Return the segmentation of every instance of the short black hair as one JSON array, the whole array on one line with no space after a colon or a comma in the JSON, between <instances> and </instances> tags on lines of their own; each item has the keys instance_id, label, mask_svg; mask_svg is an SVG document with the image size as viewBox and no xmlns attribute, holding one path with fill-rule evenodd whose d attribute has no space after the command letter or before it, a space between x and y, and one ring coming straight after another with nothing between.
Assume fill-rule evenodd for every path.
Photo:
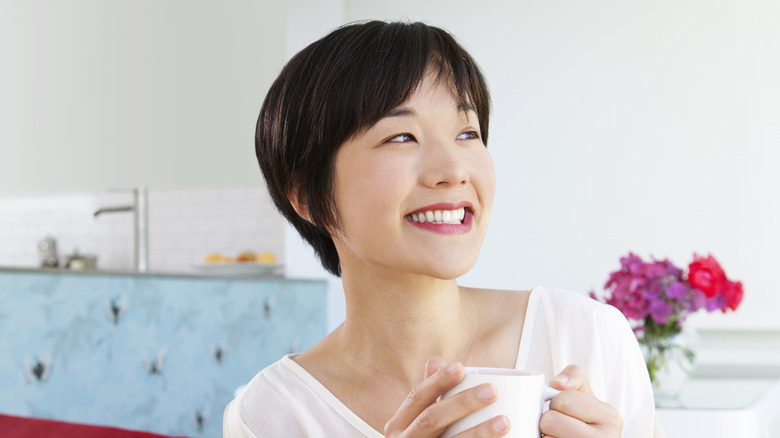
<instances>
[{"instance_id":1,"label":"short black hair","mask_svg":"<svg viewBox=\"0 0 780 438\"><path fill-rule=\"evenodd\" d=\"M340 276L339 258L331 236L338 229L339 217L335 202L333 177L335 153L343 143L373 126L389 112L407 101L422 81L429 68L438 69L438 79L450 81L462 108L473 108L477 115L483 142L487 145L490 107L490 97L486 82L478 66L466 50L445 30L418 22L366 21L342 26L302 50L287 63L267 94L257 121L255 143L256 154L271 197L279 211L314 249L325 269L336 276ZM291 203L290 196L294 196L307 218L300 217Z\"/></svg>"}]
</instances>

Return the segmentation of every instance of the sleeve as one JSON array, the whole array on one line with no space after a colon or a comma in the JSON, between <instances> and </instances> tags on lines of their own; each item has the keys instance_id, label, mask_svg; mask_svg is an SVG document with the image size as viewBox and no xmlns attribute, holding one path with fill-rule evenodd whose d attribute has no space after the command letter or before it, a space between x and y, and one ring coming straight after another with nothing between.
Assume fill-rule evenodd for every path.
<instances>
[{"instance_id":1,"label":"sleeve","mask_svg":"<svg viewBox=\"0 0 780 438\"><path fill-rule=\"evenodd\" d=\"M225 407L223 418L223 438L256 438L254 434L248 429L242 420L238 411L237 405L232 402Z\"/></svg>"},{"instance_id":2,"label":"sleeve","mask_svg":"<svg viewBox=\"0 0 780 438\"><path fill-rule=\"evenodd\" d=\"M604 318L599 318L600 322L601 344L599 349L603 357L603 382L604 400L616 407L623 414L624 426L622 436L626 438L641 437L662 437L663 433L656 419L653 393L643 356L641 352L635 336L624 316L615 307L603 306Z\"/></svg>"},{"instance_id":3,"label":"sleeve","mask_svg":"<svg viewBox=\"0 0 780 438\"><path fill-rule=\"evenodd\" d=\"M622 438L642 438L663 437L661 430L655 431L656 423L654 401L651 385L644 360L635 336L626 319L617 309L576 293L547 289L539 300L538 307L534 311L532 327L527 333L532 338L527 340L530 346L526 357L528 369L548 373L548 380L568 365L575 364L581 366L587 373L590 385L598 399L608 403L620 412L624 422Z\"/></svg>"}]
</instances>

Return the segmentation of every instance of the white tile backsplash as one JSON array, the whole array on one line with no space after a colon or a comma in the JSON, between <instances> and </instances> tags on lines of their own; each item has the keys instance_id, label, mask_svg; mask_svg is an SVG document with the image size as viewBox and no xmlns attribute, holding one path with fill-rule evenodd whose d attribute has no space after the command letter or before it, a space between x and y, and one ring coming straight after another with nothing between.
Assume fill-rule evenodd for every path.
<instances>
[{"instance_id":1,"label":"white tile backsplash","mask_svg":"<svg viewBox=\"0 0 780 438\"><path fill-rule=\"evenodd\" d=\"M275 209L264 187L191 190L148 190L149 268L155 272L189 272L210 253L216 252L232 258L245 249L257 252L271 251L282 261L284 254L284 220ZM133 202L129 192L100 192L17 199L0 199L0 266L37 267L40 262L36 243L47 236L53 236L57 241L60 260L75 252L98 255L98 268L113 270L131 270L133 266L133 216L131 212L106 213L94 218L94 213L98 208L129 205Z\"/></svg>"}]
</instances>

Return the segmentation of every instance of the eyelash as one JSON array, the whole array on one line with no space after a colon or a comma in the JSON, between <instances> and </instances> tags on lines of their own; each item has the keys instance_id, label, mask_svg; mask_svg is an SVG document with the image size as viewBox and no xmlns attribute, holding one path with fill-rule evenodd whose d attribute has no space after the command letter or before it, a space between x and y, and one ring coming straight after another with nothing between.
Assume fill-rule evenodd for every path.
<instances>
[{"instance_id":1,"label":"eyelash","mask_svg":"<svg viewBox=\"0 0 780 438\"><path fill-rule=\"evenodd\" d=\"M465 134L469 134L470 138L464 139L467 140L473 140L480 139L480 137L479 132L478 132L474 130L470 130L462 133L457 137L459 138Z\"/></svg>"},{"instance_id":2,"label":"eyelash","mask_svg":"<svg viewBox=\"0 0 780 438\"><path fill-rule=\"evenodd\" d=\"M390 142L401 143L411 141L417 141L414 135L407 133L402 133L389 138L384 142ZM461 137L468 134L469 138L463 138L463 140L475 140L481 138L478 132L474 130L470 130L462 133L458 135L457 139L461 139ZM402 137L406 138L403 140L395 140Z\"/></svg>"},{"instance_id":3,"label":"eyelash","mask_svg":"<svg viewBox=\"0 0 780 438\"><path fill-rule=\"evenodd\" d=\"M403 134L398 134L391 137L386 140L385 141L385 142L394 143L401 143L411 141L416 141L416 139L412 134L406 133L401 133ZM404 140L395 140L401 137L406 137L406 139Z\"/></svg>"}]
</instances>

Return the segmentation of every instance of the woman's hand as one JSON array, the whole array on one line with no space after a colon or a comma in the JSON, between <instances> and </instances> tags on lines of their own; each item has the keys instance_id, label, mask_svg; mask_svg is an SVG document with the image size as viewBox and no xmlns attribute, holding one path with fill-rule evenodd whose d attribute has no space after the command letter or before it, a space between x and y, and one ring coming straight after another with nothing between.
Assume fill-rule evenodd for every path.
<instances>
[{"instance_id":1,"label":"woman's hand","mask_svg":"<svg viewBox=\"0 0 780 438\"><path fill-rule=\"evenodd\" d=\"M559 438L574 437L588 438L593 437L621 437L623 419L617 410L610 405L597 399L592 392L584 370L576 365L569 365L557 376L551 380L550 387L563 391L551 400L550 410L543 414L540 423L540 430L546 436Z\"/></svg>"},{"instance_id":2,"label":"woman's hand","mask_svg":"<svg viewBox=\"0 0 780 438\"><path fill-rule=\"evenodd\" d=\"M385 437L407 437L412 438L437 437L450 425L460 419L496 401L497 395L495 387L487 384L468 389L444 400L436 402L438 398L461 381L465 373L463 366L459 363L447 364L442 358L433 357L426 363L425 378L409 395L395 414L385 426L384 431ZM499 437L505 435L509 430L508 420L502 415L457 435L459 437Z\"/></svg>"}]
</instances>

